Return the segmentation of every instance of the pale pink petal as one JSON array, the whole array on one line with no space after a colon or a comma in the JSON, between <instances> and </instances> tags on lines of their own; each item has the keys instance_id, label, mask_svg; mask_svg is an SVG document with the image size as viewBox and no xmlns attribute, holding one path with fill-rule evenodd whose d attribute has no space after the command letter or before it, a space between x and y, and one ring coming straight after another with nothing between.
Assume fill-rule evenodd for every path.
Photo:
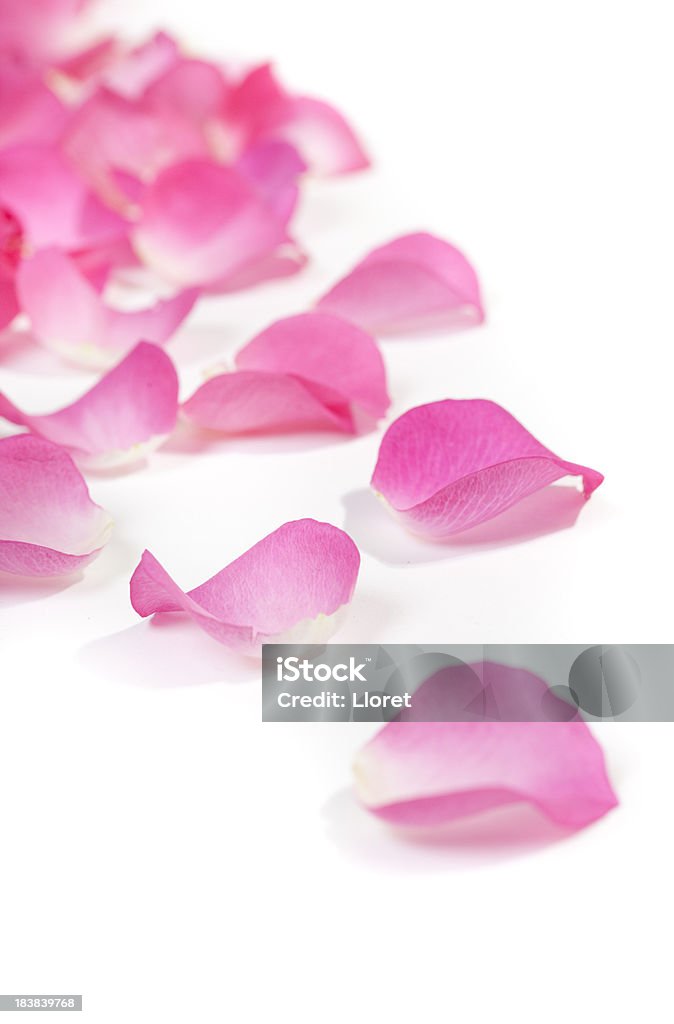
<instances>
[{"instance_id":1,"label":"pale pink petal","mask_svg":"<svg viewBox=\"0 0 674 1024\"><path fill-rule=\"evenodd\" d=\"M136 251L145 262L168 280L184 285L197 285L214 289L224 286L234 276L248 273L290 242L283 223L263 200L252 185L233 169L208 161L189 161L166 169L146 190L140 220L133 234Z\"/></svg>"},{"instance_id":2,"label":"pale pink petal","mask_svg":"<svg viewBox=\"0 0 674 1024\"><path fill-rule=\"evenodd\" d=\"M298 151L310 169L318 174L335 175L359 170L369 166L369 160L351 127L337 110L321 100L292 96L277 81L270 66L265 64L252 70L231 93L228 108L228 119L231 130L244 146L266 139L282 139L292 144Z\"/></svg>"},{"instance_id":3,"label":"pale pink petal","mask_svg":"<svg viewBox=\"0 0 674 1024\"><path fill-rule=\"evenodd\" d=\"M130 99L140 97L156 81L181 61L178 43L168 34L160 30L146 42L122 55L105 70L103 77L105 85L119 94Z\"/></svg>"},{"instance_id":4,"label":"pale pink petal","mask_svg":"<svg viewBox=\"0 0 674 1024\"><path fill-rule=\"evenodd\" d=\"M409 331L424 329L468 326L481 323L485 318L476 273L464 255L448 242L427 233L417 233L404 236L374 250L320 299L317 306L325 311L341 315L377 333Z\"/></svg>"},{"instance_id":5,"label":"pale pink petal","mask_svg":"<svg viewBox=\"0 0 674 1024\"><path fill-rule=\"evenodd\" d=\"M204 60L180 58L149 84L144 92L144 99L150 107L160 110L168 109L205 128L213 120L222 117L229 93L229 86L220 68L216 65Z\"/></svg>"},{"instance_id":6,"label":"pale pink petal","mask_svg":"<svg viewBox=\"0 0 674 1024\"><path fill-rule=\"evenodd\" d=\"M615 807L618 802L606 773L603 752L582 720L556 721L530 719L524 716L524 720L470 721L424 721L396 720L386 725L358 754L354 766L358 796L368 810L396 827L436 829L460 818L509 804L528 802L560 827L576 829L589 825ZM497 678L498 699L525 706L521 694L523 688L527 699L548 689L538 677L516 668L488 663L471 668ZM450 669L443 682L448 685L455 670ZM435 678L421 687L438 686Z\"/></svg>"},{"instance_id":7,"label":"pale pink petal","mask_svg":"<svg viewBox=\"0 0 674 1024\"><path fill-rule=\"evenodd\" d=\"M278 321L258 335L237 354L235 364L238 372L221 374L208 380L183 406L184 416L201 426L229 433L284 431L302 429L337 429L352 433L384 415L389 405L383 361L374 339L359 328L338 318L318 313L307 313Z\"/></svg>"},{"instance_id":8,"label":"pale pink petal","mask_svg":"<svg viewBox=\"0 0 674 1024\"><path fill-rule=\"evenodd\" d=\"M59 54L67 44L69 31L74 21L89 0L0 0L0 50L5 50L39 62L53 57Z\"/></svg>"},{"instance_id":9,"label":"pale pink petal","mask_svg":"<svg viewBox=\"0 0 674 1024\"><path fill-rule=\"evenodd\" d=\"M584 495L587 499L603 480L603 476L590 468L562 460L539 442L506 410L490 400L445 400L417 407L404 414L389 427L382 441L371 485L411 531L435 539L442 539L498 515L528 495L567 475L582 477Z\"/></svg>"},{"instance_id":10,"label":"pale pink petal","mask_svg":"<svg viewBox=\"0 0 674 1024\"><path fill-rule=\"evenodd\" d=\"M27 243L33 250L56 245L64 249L75 250L102 245L125 236L128 229L126 222L114 212L105 207L55 148L37 145L20 145L0 151L0 205L8 207L19 217L24 227Z\"/></svg>"},{"instance_id":11,"label":"pale pink petal","mask_svg":"<svg viewBox=\"0 0 674 1024\"><path fill-rule=\"evenodd\" d=\"M271 140L254 145L246 151L236 164L236 169L254 185L259 194L283 224L287 224L295 209L299 194L298 179L307 167L294 147L283 141Z\"/></svg>"},{"instance_id":12,"label":"pale pink petal","mask_svg":"<svg viewBox=\"0 0 674 1024\"><path fill-rule=\"evenodd\" d=\"M104 367L111 366L142 339L161 346L173 335L190 311L196 300L197 292L193 290L182 291L171 298L157 302L149 308L131 312L111 308L68 256L56 249L45 249L20 265L17 275L17 288L22 308L29 317L34 333L40 342L72 361L91 366Z\"/></svg>"},{"instance_id":13,"label":"pale pink petal","mask_svg":"<svg viewBox=\"0 0 674 1024\"><path fill-rule=\"evenodd\" d=\"M152 555L145 551L131 581L131 603L142 618L158 612L184 611L203 629L221 643L245 653L254 653L263 642L324 642L338 627L354 592L360 561L358 550L348 535L334 526L308 519L285 523L205 583L185 594Z\"/></svg>"},{"instance_id":14,"label":"pale pink petal","mask_svg":"<svg viewBox=\"0 0 674 1024\"><path fill-rule=\"evenodd\" d=\"M91 500L84 480L68 453L54 444L30 435L19 435L0 440L0 571L24 576L56 576L72 573L82 568L96 556L108 539L112 528L110 516Z\"/></svg>"},{"instance_id":15,"label":"pale pink petal","mask_svg":"<svg viewBox=\"0 0 674 1024\"><path fill-rule=\"evenodd\" d=\"M44 82L36 71L3 55L0 65L0 147L21 143L53 143L61 136L69 116L65 107Z\"/></svg>"},{"instance_id":16,"label":"pale pink petal","mask_svg":"<svg viewBox=\"0 0 674 1024\"><path fill-rule=\"evenodd\" d=\"M9 325L14 319L19 311L18 302L14 285L12 281L8 280L3 280L0 276L0 331Z\"/></svg>"},{"instance_id":17,"label":"pale pink petal","mask_svg":"<svg viewBox=\"0 0 674 1024\"><path fill-rule=\"evenodd\" d=\"M157 346L141 342L90 390L74 403L54 413L43 415L28 415L0 392L0 416L27 428L32 432L67 449L80 465L88 469L110 469L140 461L163 442L175 426L178 403L178 379L174 366L167 354Z\"/></svg>"}]
</instances>

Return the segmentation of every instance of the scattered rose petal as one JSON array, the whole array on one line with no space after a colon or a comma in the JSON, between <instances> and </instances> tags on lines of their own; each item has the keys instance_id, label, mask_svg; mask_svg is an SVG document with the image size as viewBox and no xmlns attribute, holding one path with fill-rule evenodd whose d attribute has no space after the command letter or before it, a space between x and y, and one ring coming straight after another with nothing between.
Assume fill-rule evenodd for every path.
<instances>
[{"instance_id":1,"label":"scattered rose petal","mask_svg":"<svg viewBox=\"0 0 674 1024\"><path fill-rule=\"evenodd\" d=\"M255 653L262 643L325 642L340 625L355 587L360 561L358 550L349 536L336 527L309 518L285 524L262 540L205 583L186 593L176 584L150 552L145 551L130 583L131 603L141 617L163 612L184 611L213 638L232 648L245 653Z\"/></svg>"},{"instance_id":2,"label":"scattered rose petal","mask_svg":"<svg viewBox=\"0 0 674 1024\"><path fill-rule=\"evenodd\" d=\"M576 719L569 721L393 721L388 724L359 752L354 767L358 795L367 809L394 826L438 829L454 820L508 804L528 802L556 824L576 830L590 824L615 807L618 802L607 776L602 750L583 721ZM520 669L487 663L471 668L494 681L499 697L514 706L550 690L541 679ZM449 687L455 669L448 669L441 683ZM436 676L420 687L438 689ZM441 697L429 700L431 704L443 703Z\"/></svg>"},{"instance_id":3,"label":"scattered rose petal","mask_svg":"<svg viewBox=\"0 0 674 1024\"><path fill-rule=\"evenodd\" d=\"M142 342L80 399L59 411L44 415L30 415L25 413L0 392L0 416L27 428L32 432L67 449L80 465L89 469L110 469L138 462L163 442L175 426L178 403L178 377L169 356L157 346Z\"/></svg>"},{"instance_id":4,"label":"scattered rose petal","mask_svg":"<svg viewBox=\"0 0 674 1024\"><path fill-rule=\"evenodd\" d=\"M463 254L448 242L427 233L416 233L400 237L374 250L318 301L319 308L345 317L376 333L391 333L432 328L443 328L479 324L485 319L476 273Z\"/></svg>"},{"instance_id":5,"label":"scattered rose petal","mask_svg":"<svg viewBox=\"0 0 674 1024\"><path fill-rule=\"evenodd\" d=\"M147 188L142 205L141 217L133 236L136 250L144 261L167 279L179 284L204 286L216 291L237 275L252 275L255 268L279 252L292 247L283 221L261 197L253 185L234 169L208 161L189 161L168 168Z\"/></svg>"},{"instance_id":6,"label":"scattered rose petal","mask_svg":"<svg viewBox=\"0 0 674 1024\"><path fill-rule=\"evenodd\" d=\"M359 170L369 166L369 161L354 132L340 113L325 102L307 97L294 97L287 92L276 79L270 65L262 65L252 70L231 92L228 104L227 118L230 130L238 138L241 149L266 139L282 139L294 146L312 171L324 175L337 175Z\"/></svg>"},{"instance_id":7,"label":"scattered rose petal","mask_svg":"<svg viewBox=\"0 0 674 1024\"><path fill-rule=\"evenodd\" d=\"M66 43L68 33L76 16L81 13L88 0L0 0L0 49L40 62L59 54Z\"/></svg>"},{"instance_id":8,"label":"scattered rose petal","mask_svg":"<svg viewBox=\"0 0 674 1024\"><path fill-rule=\"evenodd\" d=\"M307 313L278 321L255 338L238 353L234 362L238 372L220 374L207 381L182 407L184 415L199 426L230 433L265 432L304 429L336 429L352 433L383 416L389 405L383 360L374 340L359 328L338 318L318 313Z\"/></svg>"},{"instance_id":9,"label":"scattered rose petal","mask_svg":"<svg viewBox=\"0 0 674 1024\"><path fill-rule=\"evenodd\" d=\"M247 150L236 164L237 168L256 189L267 205L284 225L288 223L295 209L299 194L298 178L307 167L293 146L281 141L272 140L255 145Z\"/></svg>"},{"instance_id":10,"label":"scattered rose petal","mask_svg":"<svg viewBox=\"0 0 674 1024\"><path fill-rule=\"evenodd\" d=\"M382 441L371 485L386 501L392 510L412 532L434 539L442 539L495 517L528 495L567 475L582 476L584 494L587 499L603 480L603 476L590 468L562 460L539 442L507 411L490 400L445 400L417 407L404 414L389 427Z\"/></svg>"},{"instance_id":11,"label":"scattered rose petal","mask_svg":"<svg viewBox=\"0 0 674 1024\"><path fill-rule=\"evenodd\" d=\"M0 571L25 576L56 576L70 574L84 567L97 555L108 539L112 528L110 515L91 500L86 483L67 452L52 443L30 435L19 435L0 440Z\"/></svg>"},{"instance_id":12,"label":"scattered rose petal","mask_svg":"<svg viewBox=\"0 0 674 1024\"><path fill-rule=\"evenodd\" d=\"M193 290L183 291L146 309L130 312L118 310L107 306L95 288L80 271L74 261L57 249L45 249L20 265L17 275L17 289L23 310L28 314L35 335L42 344L71 360L88 366L105 367L112 365L142 338L160 346L170 338L191 310L198 294Z\"/></svg>"},{"instance_id":13,"label":"scattered rose petal","mask_svg":"<svg viewBox=\"0 0 674 1024\"><path fill-rule=\"evenodd\" d=\"M0 151L0 205L10 208L22 221L28 246L34 250L54 246L73 251L109 243L126 235L128 226L124 220L101 202L54 147L39 145L18 145Z\"/></svg>"}]
</instances>

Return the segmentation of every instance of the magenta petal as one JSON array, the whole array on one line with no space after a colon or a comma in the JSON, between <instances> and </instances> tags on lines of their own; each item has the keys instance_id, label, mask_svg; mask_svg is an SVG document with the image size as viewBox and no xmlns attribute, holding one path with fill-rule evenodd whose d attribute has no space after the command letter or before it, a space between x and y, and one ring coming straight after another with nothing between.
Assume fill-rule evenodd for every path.
<instances>
[{"instance_id":1,"label":"magenta petal","mask_svg":"<svg viewBox=\"0 0 674 1024\"><path fill-rule=\"evenodd\" d=\"M383 438L371 484L411 531L435 539L441 539L474 526L499 514L528 495L567 475L581 476L586 499L601 483L604 477L595 470L562 460L539 442L507 411L490 400L445 400L417 407L404 414L389 427Z\"/></svg>"},{"instance_id":2,"label":"magenta petal","mask_svg":"<svg viewBox=\"0 0 674 1024\"><path fill-rule=\"evenodd\" d=\"M376 333L409 331L439 327L443 328L478 324L485 320L476 273L464 255L448 242L427 233L417 233L404 236L374 250L320 299L317 305L322 310L343 316Z\"/></svg>"},{"instance_id":3,"label":"magenta petal","mask_svg":"<svg viewBox=\"0 0 674 1024\"><path fill-rule=\"evenodd\" d=\"M95 469L107 469L139 461L150 451L158 447L172 431L176 423L178 400L178 377L169 356L157 346L142 342L89 391L74 403L54 413L34 416L26 414L0 393L0 415L14 423L25 426L32 432L67 449L82 466Z\"/></svg>"},{"instance_id":4,"label":"magenta petal","mask_svg":"<svg viewBox=\"0 0 674 1024\"><path fill-rule=\"evenodd\" d=\"M56 149L47 146L23 145L0 150L0 204L9 208L21 219L29 245L34 249L57 246L71 251L107 243L124 236L127 230L125 221L102 204Z\"/></svg>"},{"instance_id":5,"label":"magenta petal","mask_svg":"<svg viewBox=\"0 0 674 1024\"><path fill-rule=\"evenodd\" d=\"M87 365L107 367L113 364L142 339L161 346L171 337L191 310L198 294L193 290L183 291L146 309L130 312L120 311L107 306L99 294L79 270L74 261L56 248L39 252L20 266L17 276L17 288L22 307L29 317L35 334L43 344L69 359Z\"/></svg>"},{"instance_id":6,"label":"magenta petal","mask_svg":"<svg viewBox=\"0 0 674 1024\"><path fill-rule=\"evenodd\" d=\"M338 628L355 588L360 560L358 550L348 535L334 526L308 519L285 523L205 583L185 594L153 556L146 550L131 580L130 589L132 606L143 617L161 612L184 611L216 640L239 651L251 654L266 642L323 642Z\"/></svg>"},{"instance_id":7,"label":"magenta petal","mask_svg":"<svg viewBox=\"0 0 674 1024\"><path fill-rule=\"evenodd\" d=\"M218 287L237 274L246 272L290 242L283 223L247 181L233 169L204 160L187 162L168 168L148 187L142 205L141 217L134 234L134 244L141 258L167 279L185 285Z\"/></svg>"},{"instance_id":8,"label":"magenta petal","mask_svg":"<svg viewBox=\"0 0 674 1024\"><path fill-rule=\"evenodd\" d=\"M84 480L66 451L44 440L30 435L19 435L0 440L0 571L19 575L34 576L55 576L69 574L82 568L95 557L109 538L112 522L108 514L91 500Z\"/></svg>"},{"instance_id":9,"label":"magenta petal","mask_svg":"<svg viewBox=\"0 0 674 1024\"><path fill-rule=\"evenodd\" d=\"M64 105L46 85L37 71L19 63L13 63L3 54L0 70L0 147L21 143L52 143L58 140L63 131L69 115Z\"/></svg>"},{"instance_id":10,"label":"magenta petal","mask_svg":"<svg viewBox=\"0 0 674 1024\"><path fill-rule=\"evenodd\" d=\"M576 829L589 825L618 804L606 773L603 752L583 721L420 722L394 721L385 726L358 754L354 767L358 795L368 810L396 827L438 828L460 818L508 804L528 802L559 826ZM501 672L510 672L520 684L521 670L497 666Z\"/></svg>"},{"instance_id":11,"label":"magenta petal","mask_svg":"<svg viewBox=\"0 0 674 1024\"><path fill-rule=\"evenodd\" d=\"M304 429L338 429L353 433L367 421L380 419L389 405L383 361L374 339L359 328L338 318L318 313L307 313L278 321L255 338L238 353L235 361L238 372L222 374L207 381L183 406L184 415L200 426L231 433Z\"/></svg>"}]
</instances>

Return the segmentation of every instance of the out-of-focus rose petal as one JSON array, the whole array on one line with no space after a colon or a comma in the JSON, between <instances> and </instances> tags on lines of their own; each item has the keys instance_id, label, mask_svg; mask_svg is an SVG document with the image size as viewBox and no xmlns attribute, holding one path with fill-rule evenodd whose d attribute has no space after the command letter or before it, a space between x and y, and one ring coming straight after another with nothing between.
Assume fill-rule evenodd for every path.
<instances>
[{"instance_id":1,"label":"out-of-focus rose petal","mask_svg":"<svg viewBox=\"0 0 674 1024\"><path fill-rule=\"evenodd\" d=\"M81 466L88 469L109 469L136 463L161 444L172 431L176 423L178 402L178 379L174 366L167 354L157 346L142 342L90 390L74 403L54 413L43 415L28 415L0 392L0 416L27 428L32 432L67 449Z\"/></svg>"},{"instance_id":2,"label":"out-of-focus rose petal","mask_svg":"<svg viewBox=\"0 0 674 1024\"><path fill-rule=\"evenodd\" d=\"M0 0L0 50L4 50L38 62L53 58L61 52L67 43L69 30L74 20L89 0Z\"/></svg>"},{"instance_id":3,"label":"out-of-focus rose petal","mask_svg":"<svg viewBox=\"0 0 674 1024\"><path fill-rule=\"evenodd\" d=\"M422 721L396 720L386 725L358 754L354 767L358 796L369 811L395 826L430 829L440 827L460 818L509 804L527 802L558 825L575 830L587 826L614 808L618 802L606 773L603 753L584 722L576 718L570 721L528 720L529 708L525 709L524 721ZM471 667L498 681L495 688L500 699L513 708L519 703L523 708L534 693L538 698L549 688L535 675L510 666L487 664ZM436 677L421 686L438 687ZM449 686L453 669L443 682Z\"/></svg>"},{"instance_id":4,"label":"out-of-focus rose petal","mask_svg":"<svg viewBox=\"0 0 674 1024\"><path fill-rule=\"evenodd\" d=\"M19 311L18 302L13 282L0 278L0 331L9 325L14 319Z\"/></svg>"},{"instance_id":5,"label":"out-of-focus rose petal","mask_svg":"<svg viewBox=\"0 0 674 1024\"><path fill-rule=\"evenodd\" d=\"M353 130L338 111L325 102L307 97L296 97L289 94L276 79L270 65L263 65L251 70L231 92L229 100L227 118L230 129L242 148L265 139L283 139L295 147L311 170L319 174L334 175L360 170L370 165L368 159Z\"/></svg>"},{"instance_id":6,"label":"out-of-focus rose petal","mask_svg":"<svg viewBox=\"0 0 674 1024\"><path fill-rule=\"evenodd\" d=\"M70 360L87 366L106 367L113 365L142 339L161 346L173 335L190 311L197 297L196 290L182 291L171 298L157 302L149 308L135 311L122 311L108 306L93 286L78 269L74 261L57 249L45 249L20 265L17 275L17 288L22 308L29 317L34 333L40 342Z\"/></svg>"},{"instance_id":7,"label":"out-of-focus rose petal","mask_svg":"<svg viewBox=\"0 0 674 1024\"><path fill-rule=\"evenodd\" d=\"M0 440L0 571L24 576L56 576L70 574L82 568L96 556L108 539L112 528L112 520L108 514L91 500L86 483L67 452L51 443L31 435L19 435Z\"/></svg>"},{"instance_id":8,"label":"out-of-focus rose petal","mask_svg":"<svg viewBox=\"0 0 674 1024\"><path fill-rule=\"evenodd\" d=\"M23 143L55 143L63 132L69 116L64 105L47 86L37 72L18 62L12 62L5 54L0 60L0 147Z\"/></svg>"},{"instance_id":9,"label":"out-of-focus rose petal","mask_svg":"<svg viewBox=\"0 0 674 1024\"><path fill-rule=\"evenodd\" d=\"M308 313L278 321L255 338L238 353L235 362L238 372L221 374L208 380L182 407L184 415L199 426L228 433L271 432L307 429L336 429L352 433L383 416L389 404L383 361L374 339L354 325L328 315Z\"/></svg>"},{"instance_id":10,"label":"out-of-focus rose petal","mask_svg":"<svg viewBox=\"0 0 674 1024\"><path fill-rule=\"evenodd\" d=\"M149 551L145 551L131 581L131 603L142 618L160 612L184 611L203 629L222 644L246 653L255 653L263 642L325 642L340 625L355 588L360 560L358 550L348 535L334 526L308 519L285 523L205 583L185 594Z\"/></svg>"},{"instance_id":11,"label":"out-of-focus rose petal","mask_svg":"<svg viewBox=\"0 0 674 1024\"><path fill-rule=\"evenodd\" d=\"M19 311L18 300L15 287L15 274L21 258L24 240L22 227L18 219L10 210L0 207L0 331L11 323Z\"/></svg>"},{"instance_id":12,"label":"out-of-focus rose petal","mask_svg":"<svg viewBox=\"0 0 674 1024\"><path fill-rule=\"evenodd\" d=\"M237 163L236 168L256 189L265 202L283 224L287 224L294 212L299 194L298 179L307 167L295 148L283 141L271 140L256 145L247 150Z\"/></svg>"},{"instance_id":13,"label":"out-of-focus rose petal","mask_svg":"<svg viewBox=\"0 0 674 1024\"><path fill-rule=\"evenodd\" d=\"M463 327L481 323L485 318L476 273L464 255L448 242L427 233L417 233L404 236L374 250L319 300L318 307L349 319L376 333L391 333L433 328Z\"/></svg>"},{"instance_id":14,"label":"out-of-focus rose petal","mask_svg":"<svg viewBox=\"0 0 674 1024\"><path fill-rule=\"evenodd\" d=\"M283 223L250 183L233 169L208 161L189 161L164 170L147 189L143 200L140 220L133 233L135 248L145 262L168 280L184 285L204 286L214 290L226 286L228 280L238 275L250 275L256 267L291 243Z\"/></svg>"},{"instance_id":15,"label":"out-of-focus rose petal","mask_svg":"<svg viewBox=\"0 0 674 1024\"><path fill-rule=\"evenodd\" d=\"M221 118L229 95L229 86L221 69L217 66L205 60L182 58L176 61L150 84L144 92L144 98L149 107L158 110L171 110L205 129L212 120Z\"/></svg>"},{"instance_id":16,"label":"out-of-focus rose petal","mask_svg":"<svg viewBox=\"0 0 674 1024\"><path fill-rule=\"evenodd\" d=\"M167 32L159 31L144 43L123 54L106 69L103 76L105 85L120 95L132 99L140 97L151 85L165 74L180 61L180 51L176 42Z\"/></svg>"},{"instance_id":17,"label":"out-of-focus rose petal","mask_svg":"<svg viewBox=\"0 0 674 1024\"><path fill-rule=\"evenodd\" d=\"M439 401L411 409L389 427L382 441L371 486L382 495L392 510L412 532L435 539L442 539L498 515L528 495L567 475L582 476L584 494L587 499L603 480L603 476L590 468L562 460L539 442L505 409L490 400L475 399Z\"/></svg>"},{"instance_id":18,"label":"out-of-focus rose petal","mask_svg":"<svg viewBox=\"0 0 674 1024\"><path fill-rule=\"evenodd\" d=\"M77 250L109 243L126 235L129 226L120 216L105 207L55 148L37 145L20 145L0 151L0 205L8 207L19 217L23 225L28 246L34 250L55 245L68 250Z\"/></svg>"}]
</instances>

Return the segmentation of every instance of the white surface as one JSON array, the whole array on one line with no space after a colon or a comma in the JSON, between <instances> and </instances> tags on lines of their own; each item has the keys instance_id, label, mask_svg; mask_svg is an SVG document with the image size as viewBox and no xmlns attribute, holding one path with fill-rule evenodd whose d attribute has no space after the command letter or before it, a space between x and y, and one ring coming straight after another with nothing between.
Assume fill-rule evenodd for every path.
<instances>
[{"instance_id":1,"label":"white surface","mask_svg":"<svg viewBox=\"0 0 674 1024\"><path fill-rule=\"evenodd\" d=\"M429 549L407 539L363 498L380 438L230 441L200 456L164 450L141 473L90 481L93 494L117 519L116 537L80 582L1 588L0 987L5 992L84 992L85 1019L96 1023L414 1020L472 1022L664 1019L667 942L657 936L671 912L671 725L601 727L621 807L594 828L561 843L541 839L487 850L476 834L458 832L452 847L406 845L356 809L348 795L350 758L372 727L260 725L258 667L232 657L189 623L154 627L138 621L128 602L128 579L145 545L188 587L196 584L286 519L312 515L347 527L363 550L363 568L351 618L337 638L346 642L665 642L671 639L671 483L672 205L671 97L674 85L665 3L425 1L402 5L353 0L330 6L306 0L135 4L115 1L112 19L133 29L159 20L217 56L274 57L288 82L338 103L360 127L377 165L372 173L308 188L296 229L314 259L304 276L239 296L206 302L172 346L188 393L206 367L228 356L273 318L302 309L366 250L405 230L427 227L459 244L475 261L484 283L489 326L450 337L385 343L395 415L412 405L444 397L481 396L499 400L559 455L603 470L607 479L571 528L515 543ZM0 368L0 387L36 411L79 394L90 380L37 351L16 350Z\"/></svg>"}]
</instances>

